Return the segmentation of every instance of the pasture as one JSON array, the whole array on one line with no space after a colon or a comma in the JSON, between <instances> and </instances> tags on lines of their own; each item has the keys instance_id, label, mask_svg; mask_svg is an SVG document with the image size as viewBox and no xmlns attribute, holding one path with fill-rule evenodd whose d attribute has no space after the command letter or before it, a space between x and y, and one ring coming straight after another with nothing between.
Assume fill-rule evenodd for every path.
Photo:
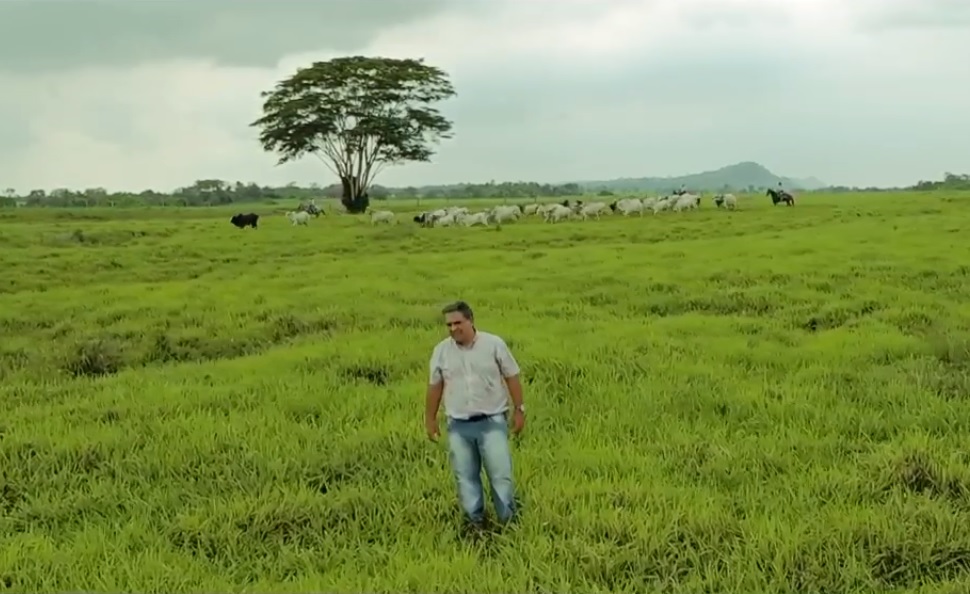
<instances>
[{"instance_id":1,"label":"pasture","mask_svg":"<svg viewBox=\"0 0 970 594\"><path fill-rule=\"evenodd\" d=\"M700 211L546 225L533 219L492 228L419 229L405 212L394 227L371 227L365 217L327 215L295 228L280 213L263 217L257 230L231 227L232 213L272 211L262 204L210 209L14 210L0 213L0 589L9 591L278 592L967 592L970 585L970 245L962 235L970 223L970 196L929 194L803 195L795 208L773 207L764 196L742 197L739 212L716 211L707 198ZM444 332L438 310L459 297L475 306L479 327L504 335L522 365L529 424L513 452L524 509L520 524L475 540L463 536L444 446L424 439L422 419L428 355Z\"/></svg>"}]
</instances>

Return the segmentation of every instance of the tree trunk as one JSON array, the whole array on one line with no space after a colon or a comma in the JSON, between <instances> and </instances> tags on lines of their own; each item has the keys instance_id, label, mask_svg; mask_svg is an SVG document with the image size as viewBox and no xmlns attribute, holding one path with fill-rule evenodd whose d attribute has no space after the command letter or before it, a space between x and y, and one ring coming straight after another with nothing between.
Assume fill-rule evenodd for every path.
<instances>
[{"instance_id":1,"label":"tree trunk","mask_svg":"<svg viewBox=\"0 0 970 594\"><path fill-rule=\"evenodd\" d=\"M360 214L365 212L369 206L369 197L367 192L360 192L360 188L355 187L354 179L351 177L341 177L342 193L341 202L349 214Z\"/></svg>"}]
</instances>

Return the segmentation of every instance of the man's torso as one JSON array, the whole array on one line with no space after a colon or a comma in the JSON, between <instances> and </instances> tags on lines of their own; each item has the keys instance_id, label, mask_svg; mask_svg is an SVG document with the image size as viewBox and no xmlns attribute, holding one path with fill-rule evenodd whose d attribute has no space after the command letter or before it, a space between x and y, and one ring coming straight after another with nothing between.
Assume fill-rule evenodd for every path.
<instances>
[{"instance_id":1,"label":"man's torso","mask_svg":"<svg viewBox=\"0 0 970 594\"><path fill-rule=\"evenodd\" d=\"M470 347L460 347L450 337L439 343L441 369L444 382L443 402L446 414L454 419L465 419L479 415L490 415L502 413L508 410L508 391L497 359L498 351L498 337L489 333L478 331L475 341Z\"/></svg>"}]
</instances>

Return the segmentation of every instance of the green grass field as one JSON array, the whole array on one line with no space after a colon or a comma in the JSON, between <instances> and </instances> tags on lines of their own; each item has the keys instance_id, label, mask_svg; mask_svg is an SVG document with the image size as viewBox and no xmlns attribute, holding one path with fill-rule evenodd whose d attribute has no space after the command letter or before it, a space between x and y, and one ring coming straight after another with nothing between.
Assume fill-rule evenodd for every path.
<instances>
[{"instance_id":1,"label":"green grass field","mask_svg":"<svg viewBox=\"0 0 970 594\"><path fill-rule=\"evenodd\" d=\"M708 201L700 212L545 225L531 220L494 229L418 229L405 214L398 226L374 228L357 216L322 217L295 229L280 215L265 217L257 231L229 226L234 211L270 212L268 205L205 209L0 211L0 590L171 592L879 592L964 593L970 590L970 366L970 196L928 194L804 196L796 208L772 207L765 197L745 197L738 212L716 212ZM504 336L522 363L529 414L527 432L513 447L524 515L514 529L477 539L463 538L444 445L426 441L422 420L428 356L445 331L438 310L459 297L475 306L480 327Z\"/></svg>"}]
</instances>

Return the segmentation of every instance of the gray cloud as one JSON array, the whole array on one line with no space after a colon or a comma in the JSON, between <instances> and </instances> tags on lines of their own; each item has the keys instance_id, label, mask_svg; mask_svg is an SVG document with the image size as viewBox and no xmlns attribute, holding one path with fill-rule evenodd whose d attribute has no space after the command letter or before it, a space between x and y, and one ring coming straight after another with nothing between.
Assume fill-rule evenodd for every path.
<instances>
[{"instance_id":1,"label":"gray cloud","mask_svg":"<svg viewBox=\"0 0 970 594\"><path fill-rule=\"evenodd\" d=\"M448 8L448 0L277 0L271 2L211 0L102 0L0 0L0 71L33 72L95 66L127 66L147 61L186 58L210 59L224 65L273 67L286 54L322 48L349 51L365 46L385 27L404 24L430 16Z\"/></svg>"},{"instance_id":2,"label":"gray cloud","mask_svg":"<svg viewBox=\"0 0 970 594\"><path fill-rule=\"evenodd\" d=\"M259 116L259 93L300 65L347 51L332 48L335 39L370 40L352 49L367 54L423 57L451 73L460 96L442 107L455 121L456 139L443 143L433 162L386 169L378 183L408 185L496 179L562 180L683 173L756 159L779 173L860 185L906 183L965 166L956 140L970 134L965 98L970 96L970 76L959 69L953 57L970 54L970 35L925 28L891 36L862 27L890 14L905 14L907 0L612 0L567 0L548 11L545 2L449 0L426 4L423 17L359 14L358 21L331 21L347 29L339 38L313 21L298 40L285 40L288 30L275 24L296 15L260 18L260 11L276 11L277 2L220 4L220 15L204 0L202 14L190 27L156 16L164 26L129 27L106 48L143 48L113 63L95 53L66 56L75 50L52 47L39 72L0 73L0 172L0 186L47 187L171 188L212 177L267 183L332 183L331 173L314 159L274 168L275 158L262 152L248 123ZM50 21L51 37L64 26Z\"/></svg>"},{"instance_id":3,"label":"gray cloud","mask_svg":"<svg viewBox=\"0 0 970 594\"><path fill-rule=\"evenodd\" d=\"M19 112L3 110L3 115L0 119L0 155L11 155L22 149L22 147L26 146L32 141L30 126L24 110L18 110ZM0 106L0 110L4 109Z\"/></svg>"},{"instance_id":4,"label":"gray cloud","mask_svg":"<svg viewBox=\"0 0 970 594\"><path fill-rule=\"evenodd\" d=\"M784 3L774 2L764 2L752 9L750 5L746 6L730 0L703 0L699 9L695 4L691 6L691 10L685 10L684 21L703 31L709 29L719 27L725 27L733 29L739 29L762 25L774 26L791 24L794 18L791 12L786 10Z\"/></svg>"},{"instance_id":5,"label":"gray cloud","mask_svg":"<svg viewBox=\"0 0 970 594\"><path fill-rule=\"evenodd\" d=\"M882 1L858 5L856 11L857 22L861 29L872 31L882 31L924 29L958 29L970 27L970 3L966 0L880 0Z\"/></svg>"}]
</instances>

